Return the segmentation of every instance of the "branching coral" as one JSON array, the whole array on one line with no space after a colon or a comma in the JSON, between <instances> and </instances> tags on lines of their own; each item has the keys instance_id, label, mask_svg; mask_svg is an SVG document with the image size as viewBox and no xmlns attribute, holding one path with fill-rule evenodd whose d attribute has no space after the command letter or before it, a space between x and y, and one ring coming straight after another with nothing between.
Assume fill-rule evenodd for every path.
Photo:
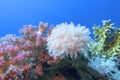
<instances>
[{"instance_id":1,"label":"branching coral","mask_svg":"<svg viewBox=\"0 0 120 80\"><path fill-rule=\"evenodd\" d=\"M110 48L107 52L109 54L107 55L112 55L117 56L115 55L120 56L120 28L119 28L115 31L114 36L114 40L108 44Z\"/></svg>"},{"instance_id":2,"label":"branching coral","mask_svg":"<svg viewBox=\"0 0 120 80\"><path fill-rule=\"evenodd\" d=\"M119 60L120 52L120 28L117 28L113 27L113 24L110 24L110 20L106 21L107 20L103 21L103 27L98 27L96 26L92 28L94 28L95 42L94 42L92 46L91 44L92 49L93 50L91 50L94 55L93 55L91 59L89 59L89 66L90 66L97 71L103 75L106 75L108 79L109 80L114 80L112 79L119 80L120 78L118 77L117 77L120 73L119 69L119 65L120 59Z\"/></svg>"},{"instance_id":3,"label":"branching coral","mask_svg":"<svg viewBox=\"0 0 120 80\"><path fill-rule=\"evenodd\" d=\"M41 61L42 57L39 61L39 57L41 57L43 55L47 54L46 43L46 36L48 35L43 33L45 32L48 25L46 22L46 24L42 23L41 22L38 26L26 25L21 29L20 28L20 32L22 35L17 37L17 36L11 34L4 36L6 37L0 38L0 74L4 74L10 65L14 65L19 67L18 68L22 69L23 67L24 66L28 64L32 66L34 63L34 65L39 63L40 65L45 62L46 62L50 65L51 65L56 62L58 62L51 57L48 55L44 57L48 57L47 58L47 59L45 58L44 61ZM38 73L37 71L36 74Z\"/></svg>"},{"instance_id":4,"label":"branching coral","mask_svg":"<svg viewBox=\"0 0 120 80\"><path fill-rule=\"evenodd\" d=\"M95 41L94 45L92 45L92 53L95 54L97 53L101 55L114 56L118 54L119 56L120 52L120 31L118 27L117 29L113 27L113 24L110 24L110 20L106 21L103 21L103 27L99 27L95 26L92 28L94 29Z\"/></svg>"},{"instance_id":5,"label":"branching coral","mask_svg":"<svg viewBox=\"0 0 120 80\"><path fill-rule=\"evenodd\" d=\"M117 77L120 73L120 58L119 60L120 54L120 28L115 28L114 29L113 24L110 24L110 20L106 21L103 21L103 27L99 27L95 26L94 29L95 41L92 41L92 40L89 35L90 33L89 29L84 26L77 25L76 27L73 23L68 24L64 23L60 24L53 28L47 30L48 25L46 22L45 24L41 22L38 26L29 25L25 25L19 32L22 34L20 36L12 35L9 34L2 38L0 38L0 76L4 76L2 80L18 79L27 80L56 80L60 79L65 80L98 80L100 79L105 80L107 75L107 79L114 80L112 79L119 80L119 77ZM96 54L91 57L90 53L94 54ZM85 55L86 53L87 51L87 56ZM82 54L77 54L80 53Z\"/></svg>"}]
</instances>

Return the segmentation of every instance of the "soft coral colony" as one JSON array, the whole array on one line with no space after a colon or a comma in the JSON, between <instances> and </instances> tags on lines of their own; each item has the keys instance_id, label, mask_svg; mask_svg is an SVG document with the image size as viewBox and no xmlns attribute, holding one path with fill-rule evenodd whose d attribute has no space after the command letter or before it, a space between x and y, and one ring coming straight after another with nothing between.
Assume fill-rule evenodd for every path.
<instances>
[{"instance_id":1,"label":"soft coral colony","mask_svg":"<svg viewBox=\"0 0 120 80\"><path fill-rule=\"evenodd\" d=\"M76 27L73 23L69 24L65 23L61 23L63 24L56 25L56 27L52 30L51 34L48 38L47 41L49 42L47 43L49 54L54 57L62 57L66 56L75 57L77 56L77 53L81 51L81 52L88 49L88 45L90 40L90 36L89 35L90 33L89 29L85 28L85 26L83 26L77 25Z\"/></svg>"},{"instance_id":2,"label":"soft coral colony","mask_svg":"<svg viewBox=\"0 0 120 80\"><path fill-rule=\"evenodd\" d=\"M17 37L17 36L9 34L4 37L0 39L0 69L1 77L5 78L2 80L19 80L16 78L20 78L20 80L28 80L32 74L30 74L30 70L29 69L33 67L35 68L31 69L32 70L34 70L33 74L35 73L37 75L43 75L43 69L42 65L45 61L47 63L45 64L52 65L54 62L55 64L58 60L59 59L54 59L50 56L47 54L46 47L46 37L43 37L43 33L48 25L46 22L46 24L40 23L41 24L37 26L39 27L35 27L31 25L25 25L24 28L20 29L20 31L19 31L22 35ZM30 79L32 80L32 78Z\"/></svg>"},{"instance_id":3,"label":"soft coral colony","mask_svg":"<svg viewBox=\"0 0 120 80\"><path fill-rule=\"evenodd\" d=\"M1 80L102 80L120 80L120 76L119 78L120 72L120 62L119 58L120 54L120 28L117 28L113 27L113 24L110 24L110 20L104 20L103 23L103 27L96 27L98 26L93 27L94 31L95 39L90 38L90 30L84 26L79 25L79 24L75 26L73 23L67 24L68 23L63 23L59 24L54 27L49 27L48 23L44 23L40 22L41 23L37 26L30 25L26 25L21 29L18 31L22 34L19 36L17 36L13 34L9 34L4 37L3 36L0 40L0 72Z\"/></svg>"}]
</instances>

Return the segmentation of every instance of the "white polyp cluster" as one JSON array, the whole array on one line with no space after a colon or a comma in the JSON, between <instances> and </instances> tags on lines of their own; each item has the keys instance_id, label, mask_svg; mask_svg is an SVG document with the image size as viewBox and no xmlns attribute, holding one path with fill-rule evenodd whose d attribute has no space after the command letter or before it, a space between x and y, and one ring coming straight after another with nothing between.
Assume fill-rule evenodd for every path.
<instances>
[{"instance_id":1,"label":"white polyp cluster","mask_svg":"<svg viewBox=\"0 0 120 80\"><path fill-rule=\"evenodd\" d=\"M48 50L50 55L54 57L62 57L70 55L70 57L76 56L74 57L76 57L78 52L81 51L85 50L89 47L87 47L87 43L88 43L90 39L89 35L90 33L89 29L84 26L80 26L80 25L75 26L72 22L71 24L64 23L60 24L55 26L57 27L53 28L53 29L50 36L48 36L47 41L48 41L47 46Z\"/></svg>"}]
</instances>

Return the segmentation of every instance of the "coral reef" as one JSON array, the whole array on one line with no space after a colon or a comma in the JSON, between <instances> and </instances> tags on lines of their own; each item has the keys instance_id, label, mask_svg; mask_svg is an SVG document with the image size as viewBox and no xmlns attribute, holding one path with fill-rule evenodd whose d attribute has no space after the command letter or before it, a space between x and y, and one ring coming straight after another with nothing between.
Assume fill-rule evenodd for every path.
<instances>
[{"instance_id":1,"label":"coral reef","mask_svg":"<svg viewBox=\"0 0 120 80\"><path fill-rule=\"evenodd\" d=\"M93 26L95 38L93 39L91 38L89 34L90 34L90 30L84 26L76 25L76 27L73 23L67 24L68 23L63 23L59 24L54 27L49 27L48 23L44 23L40 22L41 23L37 26L29 25L24 25L22 29L19 30L20 34L21 35L17 36L14 34L9 34L4 37L0 38L0 80L120 80L120 58L119 60L120 54L120 28L115 28L113 24L110 24L110 20L104 20L103 23L103 27Z\"/></svg>"},{"instance_id":2,"label":"coral reef","mask_svg":"<svg viewBox=\"0 0 120 80\"><path fill-rule=\"evenodd\" d=\"M120 80L120 77L118 76L120 73L119 66L120 58L119 60L120 52L120 28L114 27L113 28L113 24L110 24L110 20L103 20L103 27L99 27L95 26L92 28L94 29L95 41L94 41L92 46L91 44L91 50L92 56L89 60L89 61L88 65L103 75L107 77L108 80Z\"/></svg>"}]
</instances>

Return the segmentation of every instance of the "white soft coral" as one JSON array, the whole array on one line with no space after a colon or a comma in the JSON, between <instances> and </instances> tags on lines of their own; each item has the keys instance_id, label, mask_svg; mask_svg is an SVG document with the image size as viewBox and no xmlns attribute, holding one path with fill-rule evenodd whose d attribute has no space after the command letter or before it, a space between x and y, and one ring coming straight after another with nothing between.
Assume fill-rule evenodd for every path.
<instances>
[{"instance_id":1,"label":"white soft coral","mask_svg":"<svg viewBox=\"0 0 120 80\"><path fill-rule=\"evenodd\" d=\"M105 75L111 72L112 70L113 72L116 65L112 58L111 59L107 59L104 57L96 57L92 59L91 58L88 64L88 66L92 67L94 69L100 73L100 74Z\"/></svg>"},{"instance_id":2,"label":"white soft coral","mask_svg":"<svg viewBox=\"0 0 120 80\"><path fill-rule=\"evenodd\" d=\"M89 35L90 33L89 29L84 26L80 26L80 25L75 26L72 22L71 24L64 23L60 24L55 26L57 27L54 27L52 31L50 36L48 36L47 41L48 41L47 46L48 50L50 55L54 57L59 57L64 58L62 57L70 55L71 57L75 56L76 57L78 52L81 51L85 50L89 47L87 47L87 43L88 43L90 39Z\"/></svg>"}]
</instances>

